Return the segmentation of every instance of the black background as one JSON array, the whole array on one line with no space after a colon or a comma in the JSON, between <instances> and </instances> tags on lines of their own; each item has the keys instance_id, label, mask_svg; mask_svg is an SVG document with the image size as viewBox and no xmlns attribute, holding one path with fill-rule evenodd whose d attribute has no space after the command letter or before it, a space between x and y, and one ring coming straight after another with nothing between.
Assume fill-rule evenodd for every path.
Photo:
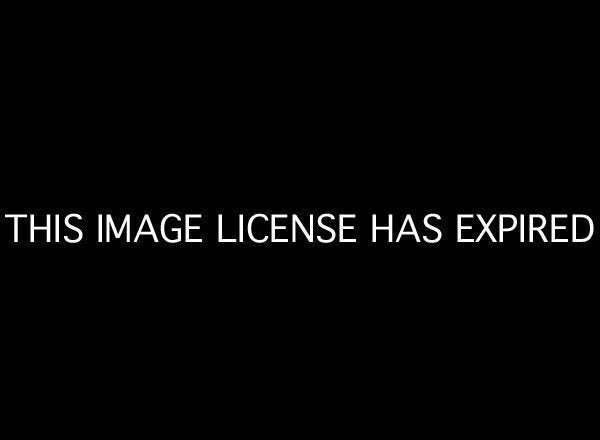
<instances>
[{"instance_id":1,"label":"black background","mask_svg":"<svg viewBox=\"0 0 600 440\"><path fill-rule=\"evenodd\" d=\"M203 426L207 419L226 429L273 428L281 422L288 433L328 420L331 430L401 428L407 419L427 430L473 428L481 421L488 430L511 429L515 422L532 421L531 427L573 428L573 413L582 421L588 412L585 398L593 392L593 342L597 335L594 275L597 241L586 245L518 246L461 246L455 243L453 219L457 213L585 213L597 219L593 154L597 94L591 30L580 17L549 20L539 15L451 11L310 14L237 10L218 15L211 11L153 15L120 13L100 20L99 12L63 22L29 12L7 34L3 63L3 109L2 212L42 213L151 212L201 213L209 218L219 212L355 212L361 214L361 244L318 247L271 246L259 248L178 247L14 246L3 240L3 324L11 413L22 416L37 408L53 426L82 420L88 426L108 427L114 421L133 420L135 426L174 430L187 421ZM365 221L373 213L440 213L447 222L444 241L438 246L371 247Z\"/></svg>"}]
</instances>

